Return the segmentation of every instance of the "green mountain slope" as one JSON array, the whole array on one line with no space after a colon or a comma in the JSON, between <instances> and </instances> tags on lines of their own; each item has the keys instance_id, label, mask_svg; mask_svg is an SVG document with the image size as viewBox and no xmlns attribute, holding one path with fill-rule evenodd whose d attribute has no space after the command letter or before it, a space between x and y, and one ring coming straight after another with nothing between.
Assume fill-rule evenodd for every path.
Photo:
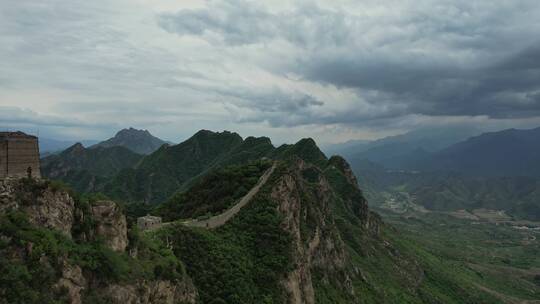
<instances>
[{"instance_id":1,"label":"green mountain slope","mask_svg":"<svg viewBox=\"0 0 540 304\"><path fill-rule=\"evenodd\" d=\"M234 163L237 156L237 161L249 161L251 153L250 147L255 151L260 147L256 145L249 145L236 133L226 132L218 133L202 130L187 140L175 146L164 146L150 155L146 156L136 168L121 171L105 187L105 193L117 198L132 201L141 201L149 203L156 203L165 201L168 197L183 187L192 179L223 163ZM251 157L255 159L261 156L255 152ZM247 148L238 150L241 146Z\"/></svg>"},{"instance_id":2,"label":"green mountain slope","mask_svg":"<svg viewBox=\"0 0 540 304\"><path fill-rule=\"evenodd\" d=\"M139 233L132 220L127 220L120 207L112 201L103 201L93 197L81 197L67 191L56 184L45 180L0 180L1 205L0 210L0 304L38 304L81 303L85 304L128 303L196 303L197 293L185 271L182 262L167 248L167 244L149 238L143 234Z\"/></svg>"},{"instance_id":3,"label":"green mountain slope","mask_svg":"<svg viewBox=\"0 0 540 304\"><path fill-rule=\"evenodd\" d=\"M338 156L327 159L316 151L314 146L304 140L286 149L303 153L286 153L268 181L247 206L222 227L212 230L185 227L179 222L154 232L155 238L172 240L174 254L185 262L187 271L197 287L203 303L252 303L263 299L263 303L293 302L298 303L501 303L497 299L470 283L477 275L463 264L437 261L441 258L418 247L414 241L404 239L396 231L382 223L379 216L369 211L367 204L346 161ZM200 210L209 210L223 205L222 201L207 195L227 188L231 181L214 177L227 175L218 170L207 178L203 178L185 192L159 207L156 212L165 216L168 220L183 219L198 216ZM248 165L234 167L237 172L245 172L243 176L249 176ZM313 158L319 165L304 160Z\"/></svg>"},{"instance_id":4,"label":"green mountain slope","mask_svg":"<svg viewBox=\"0 0 540 304\"><path fill-rule=\"evenodd\" d=\"M487 274L480 275L463 260L450 260L385 224L377 214L370 211L366 200L348 163L341 157L326 158L312 139L273 149L266 139L242 139L234 133L216 133L204 131L184 144L162 148L144 159L133 169L126 169L121 172L144 170L162 177L153 183L167 180L161 169L175 179L171 184L183 180L183 185L169 188L177 194L152 212L164 215L166 221L176 220L157 229L139 232L131 218L125 219L122 209L112 202L70 196L53 184L23 180L22 186L0 183L2 237L0 241L0 295L11 303L48 303L73 301L73 297L79 297L83 303L127 303L142 299L149 303L325 303L504 303L488 290L501 283ZM223 225L213 229L187 226L182 220L204 214L222 212L246 193L263 172L272 172L242 209ZM162 167L176 162L193 171L185 175L177 168ZM19 220L12 212L22 213L29 221ZM53 231L62 232L64 240L52 235ZM506 286L504 292L514 292L513 286ZM182 160L187 154L193 161ZM271 162L273 170L266 170Z\"/></svg>"},{"instance_id":5,"label":"green mountain slope","mask_svg":"<svg viewBox=\"0 0 540 304\"><path fill-rule=\"evenodd\" d=\"M164 146L157 151L145 157L137 167L123 170L116 175L104 188L105 193L115 198L154 204L165 201L174 193L185 188L212 169L226 165L241 164L262 158L285 159L295 155L301 155L307 161L317 163L324 162L326 158L312 139L304 139L293 145L283 145L278 148L274 147L268 138L264 137L257 138L249 137L244 140L237 133L225 132L215 132L202 130L187 140L175 146Z\"/></svg>"},{"instance_id":6,"label":"green mountain slope","mask_svg":"<svg viewBox=\"0 0 540 304\"><path fill-rule=\"evenodd\" d=\"M142 155L137 154L123 147L99 148L85 148L78 143L58 154L49 156L41 160L42 170L42 175L48 178L60 180L70 185L79 192L94 192L101 191L103 184L110 178L123 169L133 167L142 159Z\"/></svg>"}]
</instances>

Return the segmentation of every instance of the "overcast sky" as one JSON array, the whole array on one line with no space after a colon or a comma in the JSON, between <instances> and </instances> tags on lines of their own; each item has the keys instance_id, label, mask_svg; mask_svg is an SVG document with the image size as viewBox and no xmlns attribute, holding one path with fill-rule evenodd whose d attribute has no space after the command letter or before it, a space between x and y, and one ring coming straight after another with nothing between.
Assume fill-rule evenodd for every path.
<instances>
[{"instance_id":1,"label":"overcast sky","mask_svg":"<svg viewBox=\"0 0 540 304\"><path fill-rule=\"evenodd\" d=\"M524 128L540 126L540 0L367 0L287 1L105 0L0 0L0 129L38 130L42 136L71 139L99 139L112 136L118 129L130 126L147 129L166 140L179 141L202 129L238 131L241 135L266 135L278 143L295 141L302 137L313 137L321 142L339 142L351 139L371 139L425 127L474 125L487 129L515 127Z\"/></svg>"}]
</instances>

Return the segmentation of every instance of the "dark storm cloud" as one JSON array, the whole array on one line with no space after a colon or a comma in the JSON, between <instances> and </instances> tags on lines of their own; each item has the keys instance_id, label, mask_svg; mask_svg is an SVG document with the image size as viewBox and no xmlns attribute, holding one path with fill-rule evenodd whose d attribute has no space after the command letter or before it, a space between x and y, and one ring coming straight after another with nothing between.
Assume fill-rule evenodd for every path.
<instances>
[{"instance_id":1,"label":"dark storm cloud","mask_svg":"<svg viewBox=\"0 0 540 304\"><path fill-rule=\"evenodd\" d=\"M304 53L278 72L297 74L303 80L355 90L362 100L389 111L378 115L367 115L363 112L347 111L334 116L316 115L312 123L344 122L364 119L384 119L391 115L415 114L433 116L451 115L460 116L486 116L496 118L534 117L540 115L538 96L540 89L540 42L536 41L540 24L540 6L534 1L473 4L463 1L441 1L439 6L427 1L419 1L412 11L406 6L395 5L404 12L403 17L371 19L342 9L329 10L314 4L302 4L285 11L272 12L253 2L229 1L212 1L208 9L187 10L161 16L160 23L166 30L182 35L194 35L213 41L220 36L223 43L231 45L268 44L277 40L285 41Z\"/></svg>"},{"instance_id":2,"label":"dark storm cloud","mask_svg":"<svg viewBox=\"0 0 540 304\"><path fill-rule=\"evenodd\" d=\"M462 67L424 67L408 63L390 64L383 62L373 63L365 62L361 58L349 60L333 58L326 61L315 57L298 65L298 71L308 79L343 87L354 88L360 90L374 90L388 93L387 102L405 104L410 112L427 115L486 115L497 118L514 117L531 117L540 115L540 103L537 97L540 90L540 48L536 46L519 52L489 66L469 69ZM373 103L385 103L377 99L367 99Z\"/></svg>"}]
</instances>

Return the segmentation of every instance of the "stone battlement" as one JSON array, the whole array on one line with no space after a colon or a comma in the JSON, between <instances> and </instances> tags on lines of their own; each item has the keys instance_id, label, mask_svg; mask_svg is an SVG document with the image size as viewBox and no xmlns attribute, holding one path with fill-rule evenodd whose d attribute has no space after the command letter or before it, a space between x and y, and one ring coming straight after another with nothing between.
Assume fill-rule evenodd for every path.
<instances>
[{"instance_id":1,"label":"stone battlement","mask_svg":"<svg viewBox=\"0 0 540 304\"><path fill-rule=\"evenodd\" d=\"M0 178L11 177L27 177L29 170L33 177L41 177L40 172L40 164L39 153L38 138L34 136L28 135L22 132L0 132Z\"/></svg>"},{"instance_id":2,"label":"stone battlement","mask_svg":"<svg viewBox=\"0 0 540 304\"><path fill-rule=\"evenodd\" d=\"M140 230L142 231L157 228L161 226L162 222L162 221L161 217L160 217L148 215L147 216L139 217L137 220L137 224Z\"/></svg>"}]
</instances>

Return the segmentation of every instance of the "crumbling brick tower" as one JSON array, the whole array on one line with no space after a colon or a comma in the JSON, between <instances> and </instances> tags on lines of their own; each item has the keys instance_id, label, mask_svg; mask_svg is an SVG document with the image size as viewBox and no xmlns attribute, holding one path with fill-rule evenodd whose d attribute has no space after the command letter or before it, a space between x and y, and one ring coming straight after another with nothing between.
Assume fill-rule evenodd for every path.
<instances>
[{"instance_id":1,"label":"crumbling brick tower","mask_svg":"<svg viewBox=\"0 0 540 304\"><path fill-rule=\"evenodd\" d=\"M28 135L22 132L0 132L0 178L11 177L26 177L30 172L33 177L40 177L40 162L39 155L38 138L34 136Z\"/></svg>"}]
</instances>

